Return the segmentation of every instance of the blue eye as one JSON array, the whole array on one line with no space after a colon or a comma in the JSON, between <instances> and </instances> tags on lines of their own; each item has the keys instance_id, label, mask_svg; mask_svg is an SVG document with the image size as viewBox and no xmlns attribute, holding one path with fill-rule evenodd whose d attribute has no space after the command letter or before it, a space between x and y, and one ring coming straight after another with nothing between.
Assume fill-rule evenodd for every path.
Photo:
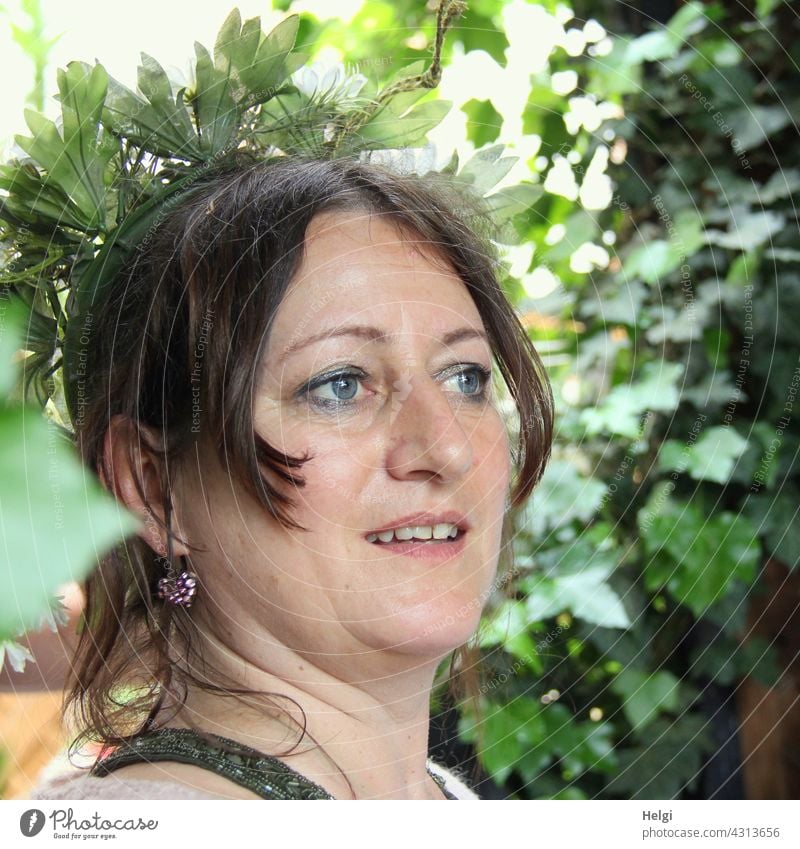
<instances>
[{"instance_id":1,"label":"blue eye","mask_svg":"<svg viewBox=\"0 0 800 849\"><path fill-rule=\"evenodd\" d=\"M299 390L298 394L309 398L315 405L325 408L339 408L350 404L355 397L358 390L358 384L365 376L362 372L340 371L322 376L312 381L307 385ZM320 389L326 390L326 394L317 394ZM328 390L332 394L327 394Z\"/></svg>"},{"instance_id":2,"label":"blue eye","mask_svg":"<svg viewBox=\"0 0 800 849\"><path fill-rule=\"evenodd\" d=\"M356 399L360 382L368 376L362 371L347 370L330 373L317 377L297 391L297 397L306 399L315 406L322 409L339 410L348 407L354 407L359 403ZM467 399L477 403L484 402L487 398L487 387L492 372L479 364L460 364L449 369L452 373L446 380L456 379L458 383L458 392Z\"/></svg>"},{"instance_id":3,"label":"blue eye","mask_svg":"<svg viewBox=\"0 0 800 849\"><path fill-rule=\"evenodd\" d=\"M327 381L320 386L329 386L334 394L334 400L343 401L349 401L354 398L358 388L358 376L348 373L343 373Z\"/></svg>"},{"instance_id":4,"label":"blue eye","mask_svg":"<svg viewBox=\"0 0 800 849\"><path fill-rule=\"evenodd\" d=\"M486 386L490 377L491 372L479 365L474 365L457 373L455 376L458 380L462 388L466 388L465 395L474 398L483 398L486 393Z\"/></svg>"}]
</instances>

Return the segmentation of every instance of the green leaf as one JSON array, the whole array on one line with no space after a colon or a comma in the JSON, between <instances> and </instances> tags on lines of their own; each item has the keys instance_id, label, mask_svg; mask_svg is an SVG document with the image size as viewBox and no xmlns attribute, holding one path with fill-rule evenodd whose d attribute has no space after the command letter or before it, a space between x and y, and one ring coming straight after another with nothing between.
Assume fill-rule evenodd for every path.
<instances>
[{"instance_id":1,"label":"green leaf","mask_svg":"<svg viewBox=\"0 0 800 849\"><path fill-rule=\"evenodd\" d=\"M108 77L102 65L96 65L91 69L83 63L70 62L66 70L60 69L58 75L62 117L61 134L53 122L38 113L27 110L25 115L32 137L16 136L16 141L45 172L44 185L56 185L65 196L84 228L102 228L105 220L105 193L104 172L114 148L99 141L99 125L108 86Z\"/></svg>"},{"instance_id":2,"label":"green leaf","mask_svg":"<svg viewBox=\"0 0 800 849\"><path fill-rule=\"evenodd\" d=\"M259 18L249 19L242 27L240 38L226 43L218 38L216 50L228 59L245 89L239 100L243 106L249 106L269 100L283 82L296 68L290 61L290 54L296 41L300 20L299 15L292 14L282 21L264 37L261 32ZM253 52L253 46L259 44Z\"/></svg>"},{"instance_id":3,"label":"green leaf","mask_svg":"<svg viewBox=\"0 0 800 849\"><path fill-rule=\"evenodd\" d=\"M675 599L686 606L699 618L740 580L749 586L754 578L760 557L760 546L757 539L755 526L745 516L723 511L707 517L695 504L672 500L654 491L651 502L637 514L640 531L649 558L645 566L645 586L654 592L666 587Z\"/></svg>"},{"instance_id":4,"label":"green leaf","mask_svg":"<svg viewBox=\"0 0 800 849\"><path fill-rule=\"evenodd\" d=\"M427 133L441 122L451 109L452 105L451 101L431 100L417 105L400 116L390 106L380 110L358 130L359 144L368 142L371 146L388 148L421 146L427 141ZM392 103L398 98L393 98Z\"/></svg>"},{"instance_id":5,"label":"green leaf","mask_svg":"<svg viewBox=\"0 0 800 849\"><path fill-rule=\"evenodd\" d=\"M677 405L680 397L677 382L683 371L683 365L679 363L649 363L642 369L642 378L629 384L615 386L600 404L582 411L580 418L588 434L592 435L606 431L634 439L638 436L642 414L648 410L666 412L671 412Z\"/></svg>"},{"instance_id":6,"label":"green leaf","mask_svg":"<svg viewBox=\"0 0 800 849\"><path fill-rule=\"evenodd\" d=\"M696 442L690 443L671 440L663 444L659 457L659 470L667 471L687 472L694 480L707 480L722 484L726 483L730 478L738 460L748 446L748 442L730 427L719 426L707 429Z\"/></svg>"},{"instance_id":7,"label":"green leaf","mask_svg":"<svg viewBox=\"0 0 800 849\"><path fill-rule=\"evenodd\" d=\"M758 147L771 136L779 132L792 123L792 115L783 105L762 106L750 103L747 107L731 112L727 122L733 131L732 143L748 152Z\"/></svg>"},{"instance_id":8,"label":"green leaf","mask_svg":"<svg viewBox=\"0 0 800 849\"><path fill-rule=\"evenodd\" d=\"M4 543L0 551L0 639L7 639L37 626L55 591L62 584L83 579L113 542L137 529L138 523L89 476L65 438L35 410L19 407L0 411L0 464L4 470L0 491L0 513Z\"/></svg>"},{"instance_id":9,"label":"green leaf","mask_svg":"<svg viewBox=\"0 0 800 849\"><path fill-rule=\"evenodd\" d=\"M781 4L782 0L756 0L756 13L759 18L765 18Z\"/></svg>"},{"instance_id":10,"label":"green leaf","mask_svg":"<svg viewBox=\"0 0 800 849\"><path fill-rule=\"evenodd\" d=\"M287 61L296 40L299 23L299 15L291 15L276 26L266 37L262 34L260 18L256 17L242 23L239 9L234 9L225 20L215 42L213 64L206 48L196 44L198 59L198 92L212 88L211 81L225 91L224 95L218 92L209 96L213 99L229 101L222 113L234 108L240 114L245 109L270 100L277 92L279 86L295 68L292 62ZM200 72L205 77L201 87L199 76ZM219 142L216 150L224 146Z\"/></svg>"},{"instance_id":11,"label":"green leaf","mask_svg":"<svg viewBox=\"0 0 800 849\"><path fill-rule=\"evenodd\" d=\"M671 58L683 48L688 37L702 31L707 25L708 21L705 16L702 3L696 2L689 2L682 7L665 26L639 37L628 45L626 60L630 63L646 61L656 61Z\"/></svg>"},{"instance_id":12,"label":"green leaf","mask_svg":"<svg viewBox=\"0 0 800 849\"><path fill-rule=\"evenodd\" d=\"M191 103L195 113L203 149L212 156L228 148L235 135L240 119L240 115L231 93L231 83L229 72L221 70L214 66L210 55L203 45L196 42L196 87Z\"/></svg>"},{"instance_id":13,"label":"green leaf","mask_svg":"<svg viewBox=\"0 0 800 849\"><path fill-rule=\"evenodd\" d=\"M13 356L21 347L23 343L23 323L25 312L24 304L17 300L9 302L7 298L0 295L0 317L0 381L0 407L2 407L6 397L15 387L17 379L18 368L12 361Z\"/></svg>"},{"instance_id":14,"label":"green leaf","mask_svg":"<svg viewBox=\"0 0 800 849\"><path fill-rule=\"evenodd\" d=\"M675 242L663 240L652 240L633 250L623 262L623 274L626 279L639 278L652 285L660 284L665 276L679 267L685 258L681 246Z\"/></svg>"},{"instance_id":15,"label":"green leaf","mask_svg":"<svg viewBox=\"0 0 800 849\"><path fill-rule=\"evenodd\" d=\"M540 185L529 183L520 183L516 185L504 188L487 196L485 199L492 213L493 219L499 224L504 224L511 220L514 216L525 212L529 209L542 197L544 190Z\"/></svg>"},{"instance_id":16,"label":"green leaf","mask_svg":"<svg viewBox=\"0 0 800 849\"><path fill-rule=\"evenodd\" d=\"M671 673L662 670L653 673L629 667L621 671L611 683L611 689L623 699L623 710L634 731L639 731L654 719L660 712L677 710L680 704L678 692L679 682Z\"/></svg>"},{"instance_id":17,"label":"green leaf","mask_svg":"<svg viewBox=\"0 0 800 849\"><path fill-rule=\"evenodd\" d=\"M647 726L647 736L642 745L618 750L618 763L616 773L609 781L603 792L604 797L663 800L677 798L685 787L693 785L699 776L704 751L709 751L712 746L706 719L690 714L683 714L680 719L670 723L663 720L656 720Z\"/></svg>"},{"instance_id":18,"label":"green leaf","mask_svg":"<svg viewBox=\"0 0 800 849\"><path fill-rule=\"evenodd\" d=\"M204 157L191 116L184 102L184 89L174 93L171 82L161 65L149 55L142 53L140 66L138 70L138 85L142 97L111 78L102 120L116 133L132 140L149 152L162 157L173 157L202 161Z\"/></svg>"},{"instance_id":19,"label":"green leaf","mask_svg":"<svg viewBox=\"0 0 800 849\"><path fill-rule=\"evenodd\" d=\"M557 581L561 596L574 616L592 624L609 628L630 628L631 622L617 593L607 583L593 584L583 580L565 578Z\"/></svg>"},{"instance_id":20,"label":"green leaf","mask_svg":"<svg viewBox=\"0 0 800 849\"><path fill-rule=\"evenodd\" d=\"M478 100L474 98L461 106L461 110L467 115L467 136L478 148L495 141L499 134L503 121L503 117L494 107L490 100Z\"/></svg>"},{"instance_id":21,"label":"green leaf","mask_svg":"<svg viewBox=\"0 0 800 849\"><path fill-rule=\"evenodd\" d=\"M577 520L582 523L587 523L593 518L601 504L607 488L603 483L590 476L581 475L573 464L564 460L554 459L548 465L532 499L528 503L520 518L521 526L536 539L542 539L548 531L566 526Z\"/></svg>"},{"instance_id":22,"label":"green leaf","mask_svg":"<svg viewBox=\"0 0 800 849\"><path fill-rule=\"evenodd\" d=\"M786 220L783 215L772 211L745 213L732 222L730 231L726 232L718 230L706 230L706 238L709 243L734 250L745 251L751 251L765 243L784 228Z\"/></svg>"},{"instance_id":23,"label":"green leaf","mask_svg":"<svg viewBox=\"0 0 800 849\"><path fill-rule=\"evenodd\" d=\"M619 555L612 546L605 550L584 535L577 540L568 544L547 549L536 556L536 562L542 569L542 573L523 578L517 586L529 594L526 603L529 621L539 621L567 610L585 621L602 627L617 628L630 628L630 620L618 595L605 581L616 568Z\"/></svg>"},{"instance_id":24,"label":"green leaf","mask_svg":"<svg viewBox=\"0 0 800 849\"><path fill-rule=\"evenodd\" d=\"M484 766L497 782L502 783L516 766L521 752L529 748L533 741L541 739L544 728L544 722L540 714L541 705L529 698L520 697L505 705L493 705L485 717L483 729L485 744L480 753ZM471 741L476 739L474 724L467 718L462 716L459 722L459 734L464 740Z\"/></svg>"},{"instance_id":25,"label":"green leaf","mask_svg":"<svg viewBox=\"0 0 800 849\"><path fill-rule=\"evenodd\" d=\"M458 179L472 186L474 190L481 196L485 195L503 179L518 161L518 156L502 156L506 149L504 145L494 145L475 152L473 156L463 164L458 174Z\"/></svg>"},{"instance_id":26,"label":"green leaf","mask_svg":"<svg viewBox=\"0 0 800 849\"><path fill-rule=\"evenodd\" d=\"M784 563L791 570L796 569L800 563L800 494L795 487L788 486L779 493L765 493L749 498L744 508L746 514L758 527L758 533L765 541L767 549L774 557Z\"/></svg>"}]
</instances>

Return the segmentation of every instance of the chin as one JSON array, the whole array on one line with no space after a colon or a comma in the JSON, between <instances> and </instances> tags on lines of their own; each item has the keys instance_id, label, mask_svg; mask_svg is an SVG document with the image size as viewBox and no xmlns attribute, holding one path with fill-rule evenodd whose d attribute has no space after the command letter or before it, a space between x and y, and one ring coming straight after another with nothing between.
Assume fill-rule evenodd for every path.
<instances>
[{"instance_id":1,"label":"chin","mask_svg":"<svg viewBox=\"0 0 800 849\"><path fill-rule=\"evenodd\" d=\"M373 632L370 644L396 654L420 657L441 658L465 643L472 637L478 628L482 608L481 597L473 596L468 600L459 599L458 603L434 604L422 602L415 606L395 609L387 614L380 624L380 634Z\"/></svg>"}]
</instances>

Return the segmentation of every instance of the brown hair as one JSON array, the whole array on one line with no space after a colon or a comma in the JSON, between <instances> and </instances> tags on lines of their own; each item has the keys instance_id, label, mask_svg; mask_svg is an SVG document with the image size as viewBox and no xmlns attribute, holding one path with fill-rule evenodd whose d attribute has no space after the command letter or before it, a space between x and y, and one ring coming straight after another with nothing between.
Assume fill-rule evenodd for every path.
<instances>
[{"instance_id":1,"label":"brown hair","mask_svg":"<svg viewBox=\"0 0 800 849\"><path fill-rule=\"evenodd\" d=\"M262 464L283 482L302 487L302 477L292 472L309 458L288 457L265 442L253 428L253 391L271 323L301 259L307 226L318 212L352 208L390 217L403 233L433 246L464 281L481 315L497 365L516 405L520 423L512 457L515 469L511 501L512 511L522 506L540 478L551 447L553 410L551 391L538 355L498 282L490 219L479 201L440 175L400 175L385 167L350 159L326 160L284 157L270 162L240 162L202 175L142 241L99 303L93 305L80 359L87 364L81 391L81 412L74 423L76 443L83 461L108 481L113 479L102 447L112 416L122 415L166 469L166 480L199 439L206 440L237 480L285 527L299 527L288 514L293 499L270 484L259 468ZM65 698L64 714L73 709L82 732L72 746L93 739L111 745L125 742L152 728L167 696L183 700L188 683L226 695L253 694L248 690L213 685L173 668L167 649L176 637L191 652L192 612L158 601L154 591L164 572L163 559L137 536L115 548L85 582L86 616ZM449 680L453 697L477 699L477 648L467 643L451 655ZM505 516L501 564L511 563L511 510ZM170 494L166 491L163 504L168 544L171 549ZM195 351L203 344L202 368L197 372ZM120 700L120 687L137 682ZM213 315L213 331L208 333L208 316Z\"/></svg>"}]
</instances>

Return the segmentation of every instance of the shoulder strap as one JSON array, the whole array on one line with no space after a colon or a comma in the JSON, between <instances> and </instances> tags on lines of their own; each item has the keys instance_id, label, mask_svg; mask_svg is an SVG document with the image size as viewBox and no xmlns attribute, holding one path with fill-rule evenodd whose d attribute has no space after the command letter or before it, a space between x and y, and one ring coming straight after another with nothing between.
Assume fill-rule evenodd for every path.
<instances>
[{"instance_id":1,"label":"shoulder strap","mask_svg":"<svg viewBox=\"0 0 800 849\"><path fill-rule=\"evenodd\" d=\"M128 764L139 762L174 761L198 766L221 775L267 799L334 799L325 789L306 778L279 760L225 737L208 734L208 740L191 729L166 728L156 730L140 736L130 742L119 746L92 768L91 774L98 777L106 776L112 771Z\"/></svg>"}]
</instances>

